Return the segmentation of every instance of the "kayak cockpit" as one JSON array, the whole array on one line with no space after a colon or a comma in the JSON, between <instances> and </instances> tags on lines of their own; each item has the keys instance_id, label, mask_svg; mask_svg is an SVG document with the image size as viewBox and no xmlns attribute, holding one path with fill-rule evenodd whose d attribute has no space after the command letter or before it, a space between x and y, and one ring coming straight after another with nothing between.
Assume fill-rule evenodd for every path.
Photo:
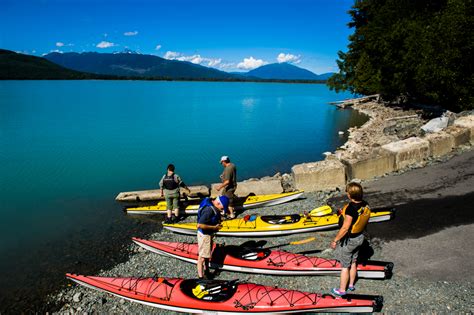
<instances>
[{"instance_id":1,"label":"kayak cockpit","mask_svg":"<svg viewBox=\"0 0 474 315\"><path fill-rule=\"evenodd\" d=\"M265 216L261 216L261 220L267 223L272 224L281 224L279 225L288 224L292 224L300 221L302 217L301 215L297 214L293 214L291 215L279 215Z\"/></svg>"},{"instance_id":2,"label":"kayak cockpit","mask_svg":"<svg viewBox=\"0 0 474 315\"><path fill-rule=\"evenodd\" d=\"M235 293L237 289L237 284L238 280L227 281L223 280L214 280L192 279L183 280L180 286L181 291L186 295L195 299L208 301L213 302L221 302L226 301L232 297Z\"/></svg>"},{"instance_id":3,"label":"kayak cockpit","mask_svg":"<svg viewBox=\"0 0 474 315\"><path fill-rule=\"evenodd\" d=\"M229 247L228 253L229 255L235 258L246 260L254 261L258 261L262 260L266 258L271 254L271 250L267 249L259 248L246 247L236 246L235 247L231 249Z\"/></svg>"}]
</instances>

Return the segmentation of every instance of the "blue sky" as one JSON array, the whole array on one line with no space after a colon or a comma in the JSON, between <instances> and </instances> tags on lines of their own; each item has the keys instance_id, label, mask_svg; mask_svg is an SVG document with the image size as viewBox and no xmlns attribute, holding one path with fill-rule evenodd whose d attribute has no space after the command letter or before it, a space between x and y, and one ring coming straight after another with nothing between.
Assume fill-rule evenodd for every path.
<instances>
[{"instance_id":1,"label":"blue sky","mask_svg":"<svg viewBox=\"0 0 474 315\"><path fill-rule=\"evenodd\" d=\"M346 26L350 19L347 13L354 0L240 0L194 0L119 0L115 1L69 0L0 0L0 48L40 56L52 51L71 52L95 51L109 53L128 49L145 54L152 54L170 59L186 60L226 71L247 71L266 63L289 62L319 74L338 70L335 62L338 50L346 51L349 36L353 31Z\"/></svg>"}]
</instances>

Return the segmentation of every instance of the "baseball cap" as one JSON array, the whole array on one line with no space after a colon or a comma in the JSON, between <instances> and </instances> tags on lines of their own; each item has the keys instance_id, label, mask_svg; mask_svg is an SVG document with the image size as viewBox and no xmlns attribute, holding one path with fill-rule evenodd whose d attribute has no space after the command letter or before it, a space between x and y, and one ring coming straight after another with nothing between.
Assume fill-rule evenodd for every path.
<instances>
[{"instance_id":1,"label":"baseball cap","mask_svg":"<svg viewBox=\"0 0 474 315\"><path fill-rule=\"evenodd\" d=\"M229 157L227 156L222 156L220 160L220 162L227 161L229 161Z\"/></svg>"},{"instance_id":2,"label":"baseball cap","mask_svg":"<svg viewBox=\"0 0 474 315\"><path fill-rule=\"evenodd\" d=\"M227 196L219 196L215 198L220 202L223 207L224 212L227 212L228 211L229 199Z\"/></svg>"}]
</instances>

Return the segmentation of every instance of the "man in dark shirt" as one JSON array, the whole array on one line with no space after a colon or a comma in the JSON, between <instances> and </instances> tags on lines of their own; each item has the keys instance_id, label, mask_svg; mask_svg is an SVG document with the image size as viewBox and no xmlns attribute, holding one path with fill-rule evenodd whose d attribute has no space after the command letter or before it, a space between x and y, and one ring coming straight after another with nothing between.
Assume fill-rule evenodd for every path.
<instances>
[{"instance_id":1,"label":"man in dark shirt","mask_svg":"<svg viewBox=\"0 0 474 315\"><path fill-rule=\"evenodd\" d=\"M330 245L331 248L336 249L336 259L342 264L340 283L340 287L331 289L333 294L339 296L345 295L346 291L355 291L354 285L357 274L357 260L360 247L365 239L363 234L365 227L364 223L359 224L360 209L367 207L367 203L363 199L363 193L362 186L357 183L349 183L346 188L347 195L350 201L345 207L339 221L340 229ZM358 225L354 226L357 221Z\"/></svg>"},{"instance_id":2,"label":"man in dark shirt","mask_svg":"<svg viewBox=\"0 0 474 315\"><path fill-rule=\"evenodd\" d=\"M213 237L216 231L222 228L221 221L221 211L225 211L228 207L229 201L226 196L218 196L213 200L206 198L201 204L198 212L197 225L198 255L197 268L199 278L204 278L209 272L209 260L211 257L213 242Z\"/></svg>"},{"instance_id":3,"label":"man in dark shirt","mask_svg":"<svg viewBox=\"0 0 474 315\"><path fill-rule=\"evenodd\" d=\"M222 184L216 187L217 191L222 191L222 195L226 196L229 200L229 210L228 208L229 215L228 215L231 219L235 218L234 207L235 197L236 199L235 193L237 186L237 172L235 164L231 163L229 156L221 156L220 162L224 168L223 172L220 177L221 177Z\"/></svg>"}]
</instances>

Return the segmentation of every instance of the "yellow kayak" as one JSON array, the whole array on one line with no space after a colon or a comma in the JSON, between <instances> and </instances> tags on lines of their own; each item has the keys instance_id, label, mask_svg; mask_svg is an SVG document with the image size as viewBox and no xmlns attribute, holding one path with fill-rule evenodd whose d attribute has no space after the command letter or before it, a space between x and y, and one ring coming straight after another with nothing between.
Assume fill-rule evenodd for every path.
<instances>
[{"instance_id":1,"label":"yellow kayak","mask_svg":"<svg viewBox=\"0 0 474 315\"><path fill-rule=\"evenodd\" d=\"M299 198L303 195L304 191L295 191L293 192L275 194L261 195L249 196L241 203L237 202L236 206L245 209L250 209L281 204ZM130 214L166 214L166 202L161 200L158 204L150 206L134 207L126 208L126 212ZM196 200L182 201L182 208L186 214L197 214L199 207L199 205L202 199L194 199Z\"/></svg>"},{"instance_id":2,"label":"yellow kayak","mask_svg":"<svg viewBox=\"0 0 474 315\"><path fill-rule=\"evenodd\" d=\"M252 237L286 235L332 229L338 227L339 216L336 214L331 214L332 210L328 205L323 207L314 209L310 214L274 215L263 216L255 215L246 215L245 217L228 220L222 222L222 228L215 234L223 236L246 237ZM177 233L185 234L196 235L196 222L190 223L163 224L164 228ZM387 221L393 218L394 213L393 210L372 212L369 221L370 223Z\"/></svg>"}]
</instances>

